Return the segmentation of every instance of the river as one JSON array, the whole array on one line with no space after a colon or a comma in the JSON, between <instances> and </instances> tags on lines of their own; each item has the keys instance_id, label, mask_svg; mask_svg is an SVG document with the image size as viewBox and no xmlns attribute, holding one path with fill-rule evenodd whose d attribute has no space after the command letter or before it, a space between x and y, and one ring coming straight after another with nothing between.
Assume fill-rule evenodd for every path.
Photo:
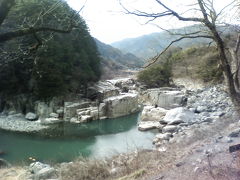
<instances>
[{"instance_id":1,"label":"river","mask_svg":"<svg viewBox=\"0 0 240 180\"><path fill-rule=\"evenodd\" d=\"M152 140L154 136L154 132L141 132L137 130L137 122L139 117L139 113L114 119L106 119L84 124L62 124L55 130L50 133L43 136L25 134L2 131L0 129L0 150L5 152L1 157L14 164L19 164L29 162L31 158L47 163L66 162L71 161L79 156L99 158L100 157L110 157L118 153L126 152L130 152L138 148L149 149L153 147Z\"/></svg>"}]
</instances>

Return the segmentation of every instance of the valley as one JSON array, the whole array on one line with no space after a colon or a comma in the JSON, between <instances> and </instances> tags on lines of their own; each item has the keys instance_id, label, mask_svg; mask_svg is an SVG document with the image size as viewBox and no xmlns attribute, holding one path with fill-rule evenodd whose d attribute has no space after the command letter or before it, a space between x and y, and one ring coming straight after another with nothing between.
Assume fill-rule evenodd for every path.
<instances>
[{"instance_id":1,"label":"valley","mask_svg":"<svg viewBox=\"0 0 240 180\"><path fill-rule=\"evenodd\" d=\"M234 1L220 9L213 1L199 0L190 5L183 1L166 4L162 1L153 1L146 5L137 0L133 2L122 0L115 4L111 1L94 2L90 0L83 3L79 1L51 0L1 0L0 5L0 150L0 180L176 180L211 180L239 179L240 174L239 163L240 121L240 25L232 22L239 21L239 3ZM151 24L159 28L159 33L153 30L143 33L139 25L132 29L134 23L131 19L143 26ZM122 40L113 43L113 39L120 39L125 34ZM112 36L110 43L103 43ZM88 10L94 4L94 9Z\"/></svg>"}]
</instances>

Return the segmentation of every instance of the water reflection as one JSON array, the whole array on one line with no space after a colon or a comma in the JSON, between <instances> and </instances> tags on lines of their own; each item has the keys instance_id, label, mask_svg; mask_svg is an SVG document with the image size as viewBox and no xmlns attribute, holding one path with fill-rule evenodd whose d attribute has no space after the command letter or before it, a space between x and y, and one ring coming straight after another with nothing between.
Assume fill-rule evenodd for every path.
<instances>
[{"instance_id":1,"label":"water reflection","mask_svg":"<svg viewBox=\"0 0 240 180\"><path fill-rule=\"evenodd\" d=\"M110 155L115 153L131 151L136 148L151 148L152 146L153 133L149 132L139 132L136 126L138 118L138 114L132 115L120 118L97 121L87 124L78 125L66 124L61 125L58 129L51 132L52 137L47 136L43 137L0 131L0 150L6 151L6 154L0 156L13 163L26 162L31 157L41 161L48 161L57 162L70 161L80 155L87 157L107 157Z\"/></svg>"}]
</instances>

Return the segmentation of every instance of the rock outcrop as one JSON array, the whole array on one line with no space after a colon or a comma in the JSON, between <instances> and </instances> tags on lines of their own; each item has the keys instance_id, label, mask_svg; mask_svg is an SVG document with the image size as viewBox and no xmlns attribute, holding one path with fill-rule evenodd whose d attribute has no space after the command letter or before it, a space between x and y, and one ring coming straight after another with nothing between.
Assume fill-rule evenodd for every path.
<instances>
[{"instance_id":1,"label":"rock outcrop","mask_svg":"<svg viewBox=\"0 0 240 180\"><path fill-rule=\"evenodd\" d=\"M139 110L138 105L138 96L137 94L127 93L123 93L118 96L116 96L110 97L104 100L104 102L106 105L106 116L110 118L114 118L131 114L138 111Z\"/></svg>"},{"instance_id":2,"label":"rock outcrop","mask_svg":"<svg viewBox=\"0 0 240 180\"><path fill-rule=\"evenodd\" d=\"M141 121L159 121L164 118L166 114L169 111L165 109L160 107L148 106L144 106L144 108L143 109L140 117Z\"/></svg>"},{"instance_id":3,"label":"rock outcrop","mask_svg":"<svg viewBox=\"0 0 240 180\"><path fill-rule=\"evenodd\" d=\"M109 118L114 118L131 114L139 110L138 105L138 92L129 93L130 89L135 90L132 88L134 81L128 78L124 79L121 79L102 81L99 82L90 89L92 90L89 94L90 97L95 97L96 99L95 101L85 105L76 103L74 104L65 105L64 110L64 119L72 122L77 123L88 122L93 120Z\"/></svg>"},{"instance_id":4,"label":"rock outcrop","mask_svg":"<svg viewBox=\"0 0 240 180\"><path fill-rule=\"evenodd\" d=\"M70 102L65 102L64 107L64 120L67 121L71 121L69 120L73 117L76 117L77 115L77 110L80 109L87 108L92 104L89 102L76 103Z\"/></svg>"},{"instance_id":5,"label":"rock outcrop","mask_svg":"<svg viewBox=\"0 0 240 180\"><path fill-rule=\"evenodd\" d=\"M171 137L173 137L180 133L185 135L184 131L192 127L201 127L210 123L213 123L223 116L230 116L234 114L234 110L233 105L227 93L223 89L223 85L219 85L213 87L205 88L194 91L189 92L189 95L186 107L179 107L168 111L163 119L159 121L163 126L159 128L160 135L156 136L154 140L155 145L160 146L165 143L168 143L168 140L172 141L171 140ZM234 136L240 132L237 130L230 134L229 133L229 137ZM171 133L171 136L168 135L167 137L170 137L170 139L165 137L166 133Z\"/></svg>"},{"instance_id":6,"label":"rock outcrop","mask_svg":"<svg viewBox=\"0 0 240 180\"><path fill-rule=\"evenodd\" d=\"M35 163L31 163L29 167L29 170L31 174L29 177L29 179L38 180L52 179L56 179L58 177L55 168L54 168L47 164L44 164L40 162L33 162Z\"/></svg>"},{"instance_id":7,"label":"rock outcrop","mask_svg":"<svg viewBox=\"0 0 240 180\"><path fill-rule=\"evenodd\" d=\"M142 121L144 122L139 122L138 125L138 130L143 131L145 131L153 129L160 129L162 127L160 123L156 121L155 122L153 121Z\"/></svg>"},{"instance_id":8,"label":"rock outcrop","mask_svg":"<svg viewBox=\"0 0 240 180\"><path fill-rule=\"evenodd\" d=\"M25 118L28 120L33 121L38 119L38 116L34 113L30 112L26 114Z\"/></svg>"},{"instance_id":9,"label":"rock outcrop","mask_svg":"<svg viewBox=\"0 0 240 180\"><path fill-rule=\"evenodd\" d=\"M216 121L221 117L225 115L230 117L233 112L233 106L229 96L224 90L222 85L219 85L207 88L199 89L195 91L188 91L187 94L182 93L182 91L173 91L167 92L165 88L163 94L158 90L147 90L143 96L142 100L144 100L145 104L150 104L153 106L145 106L141 115L139 126L139 130L146 130L155 128L159 130L160 134L157 134L153 142L157 147L165 143L172 142L171 138L178 136L179 133L184 135L185 130L187 130L192 127L203 126ZM169 110L165 110L165 115L163 109L156 107L159 105L165 106L165 108L173 107L178 106L184 106L180 107L173 108ZM239 134L239 130L235 130L232 134L228 135L231 137ZM172 106L168 103L173 103L173 106ZM172 93L172 97L168 96ZM153 103L157 103L155 107ZM155 124L156 121L160 124ZM163 102L159 101L163 99Z\"/></svg>"},{"instance_id":10,"label":"rock outcrop","mask_svg":"<svg viewBox=\"0 0 240 180\"><path fill-rule=\"evenodd\" d=\"M164 124L173 125L184 123L188 123L189 124L193 123L197 121L197 115L191 111L186 108L181 107L177 107L179 108L176 108L169 110L166 114L163 119L160 120L160 123Z\"/></svg>"},{"instance_id":11,"label":"rock outcrop","mask_svg":"<svg viewBox=\"0 0 240 180\"><path fill-rule=\"evenodd\" d=\"M141 93L141 100L143 104L148 105L156 106L161 107L167 109L171 109L177 107L183 106L185 102L186 96L183 92L177 89L171 88L156 88L154 89L149 89Z\"/></svg>"}]
</instances>

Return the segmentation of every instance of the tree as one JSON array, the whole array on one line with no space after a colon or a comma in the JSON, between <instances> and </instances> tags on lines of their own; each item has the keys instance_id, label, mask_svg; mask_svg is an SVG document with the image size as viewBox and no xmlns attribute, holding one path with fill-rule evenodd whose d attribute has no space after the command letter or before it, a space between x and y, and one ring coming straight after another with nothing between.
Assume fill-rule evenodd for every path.
<instances>
[{"instance_id":1,"label":"tree","mask_svg":"<svg viewBox=\"0 0 240 180\"><path fill-rule=\"evenodd\" d=\"M95 42L89 33L88 28L84 20L74 10L69 7L65 1L61 0L16 0L14 5L5 18L0 29L0 36L5 37L4 41L0 42L0 102L2 94L7 97L11 97L14 95L25 94L28 96L33 96L39 99L50 99L54 96L58 96L71 93L76 94L80 94L87 85L89 83L99 80L100 76L100 60ZM5 34L16 34L9 39L6 38ZM26 30L26 34L22 33ZM20 31L20 34L15 33ZM46 32L44 29L48 29Z\"/></svg>"},{"instance_id":2,"label":"tree","mask_svg":"<svg viewBox=\"0 0 240 180\"><path fill-rule=\"evenodd\" d=\"M72 18L68 25L68 28L64 29L62 29L51 27L47 27L43 25L41 26L36 27L34 26L38 23L34 22L30 27L25 28L27 27L18 30L14 30L9 32L5 32L0 34L0 42L4 42L10 40L14 38L23 36L31 34L35 34L35 36L37 32L41 32L45 31L48 32L67 33L71 32L71 31L74 27L78 27L74 24L74 16L72 16ZM4 22L8 15L11 9L17 4L17 0L1 0L0 3L0 27ZM48 12L41 12L38 17L35 21L40 21L40 16ZM59 0L58 3L61 3L62 1L63 0ZM52 7L49 9L53 8L55 7ZM37 38L36 39L39 41Z\"/></svg>"},{"instance_id":3,"label":"tree","mask_svg":"<svg viewBox=\"0 0 240 180\"><path fill-rule=\"evenodd\" d=\"M190 16L185 17L184 13L176 11L161 0L154 0L160 8L158 12L149 12L138 10L132 11L128 9L123 5L120 0L120 3L124 9L125 9L126 13L142 17L149 18L149 23L157 19L165 17L175 17L180 21L198 23L203 25L206 31L206 32L202 31L190 32L192 33L178 34L182 37L173 41L160 53L156 56L150 64L155 63L162 54L170 47L175 43L184 39L189 38L207 38L212 40L215 44L217 48L219 56L219 63L223 71L228 90L231 98L236 107L240 107L240 89L238 85L239 79L239 66L236 67L236 71L233 70L231 66L231 61L234 60L238 61L238 59L232 59L227 56L228 52L228 48L224 40L223 34L219 31L218 27L220 21L219 18L228 7L232 6L237 6L235 1L233 1L226 6L218 12L214 7L214 0L195 0L195 3L185 7L188 7L187 12L194 10L195 14L191 14ZM239 44L238 42L234 51L236 56L239 48ZM235 62L235 64L239 65L239 62Z\"/></svg>"}]
</instances>

